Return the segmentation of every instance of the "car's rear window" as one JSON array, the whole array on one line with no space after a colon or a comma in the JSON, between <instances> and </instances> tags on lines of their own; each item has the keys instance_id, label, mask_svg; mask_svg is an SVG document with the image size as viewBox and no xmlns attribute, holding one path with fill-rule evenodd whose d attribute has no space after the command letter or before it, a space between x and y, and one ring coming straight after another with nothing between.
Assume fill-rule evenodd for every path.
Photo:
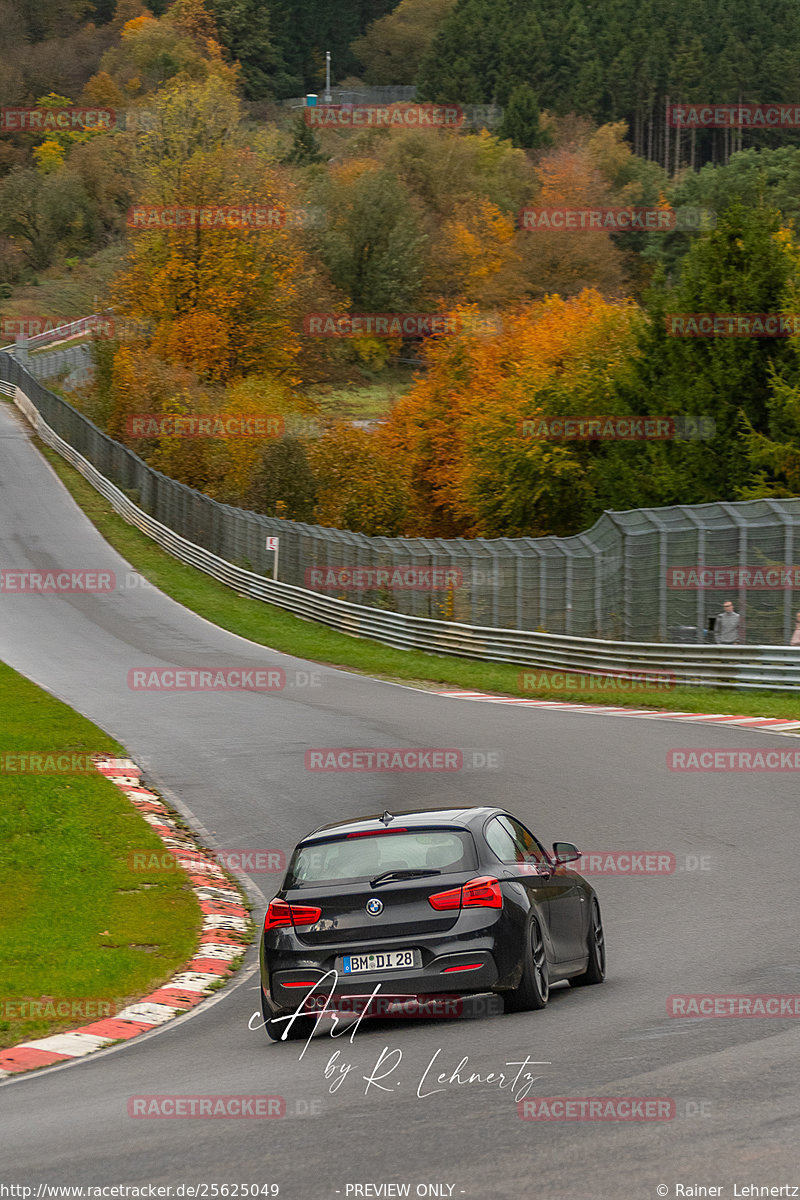
<instances>
[{"instance_id":1,"label":"car's rear window","mask_svg":"<svg viewBox=\"0 0 800 1200\"><path fill-rule=\"evenodd\" d=\"M359 835L298 846L290 863L284 886L290 888L337 881L363 881L391 870L416 869L431 869L443 873L476 869L477 861L473 839L467 831L448 829L417 829L413 830Z\"/></svg>"}]
</instances>

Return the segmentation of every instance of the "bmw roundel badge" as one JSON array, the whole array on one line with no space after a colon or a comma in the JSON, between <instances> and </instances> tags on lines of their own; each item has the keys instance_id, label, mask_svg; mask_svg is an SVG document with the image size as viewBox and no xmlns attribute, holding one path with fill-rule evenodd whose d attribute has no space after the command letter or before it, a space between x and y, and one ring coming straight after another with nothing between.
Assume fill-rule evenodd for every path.
<instances>
[{"instance_id":1,"label":"bmw roundel badge","mask_svg":"<svg viewBox=\"0 0 800 1200\"><path fill-rule=\"evenodd\" d=\"M376 916L382 912L384 907L383 903L379 898L373 897L368 900L366 904L366 910L369 915Z\"/></svg>"}]
</instances>

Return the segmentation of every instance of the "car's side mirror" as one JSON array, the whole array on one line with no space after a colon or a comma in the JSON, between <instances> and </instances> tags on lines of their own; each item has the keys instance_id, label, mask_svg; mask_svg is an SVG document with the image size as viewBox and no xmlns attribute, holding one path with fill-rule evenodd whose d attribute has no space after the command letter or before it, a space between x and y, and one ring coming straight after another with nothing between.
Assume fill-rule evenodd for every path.
<instances>
[{"instance_id":1,"label":"car's side mirror","mask_svg":"<svg viewBox=\"0 0 800 1200\"><path fill-rule=\"evenodd\" d=\"M561 864L576 860L581 857L581 853L573 843L561 841L553 843L553 852L556 863Z\"/></svg>"}]
</instances>

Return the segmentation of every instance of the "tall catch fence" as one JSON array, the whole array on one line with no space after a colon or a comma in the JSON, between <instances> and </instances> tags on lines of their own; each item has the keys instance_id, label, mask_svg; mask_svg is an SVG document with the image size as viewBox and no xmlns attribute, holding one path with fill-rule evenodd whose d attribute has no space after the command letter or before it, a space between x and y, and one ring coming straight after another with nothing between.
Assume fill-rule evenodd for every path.
<instances>
[{"instance_id":1,"label":"tall catch fence","mask_svg":"<svg viewBox=\"0 0 800 1200\"><path fill-rule=\"evenodd\" d=\"M267 537L279 537L279 580L348 603L439 621L595 639L655 643L701 643L708 640L708 617L719 613L725 600L731 599L742 616L744 639L749 645L787 645L800 604L800 566L800 499L762 500L604 513L589 531L570 537L476 539L384 538L272 518L220 503L152 469L134 452L107 436L69 403L46 388L9 354L0 353L0 380L21 389L50 427L149 515L190 542L235 565L270 578L274 553L265 546Z\"/></svg>"}]
</instances>

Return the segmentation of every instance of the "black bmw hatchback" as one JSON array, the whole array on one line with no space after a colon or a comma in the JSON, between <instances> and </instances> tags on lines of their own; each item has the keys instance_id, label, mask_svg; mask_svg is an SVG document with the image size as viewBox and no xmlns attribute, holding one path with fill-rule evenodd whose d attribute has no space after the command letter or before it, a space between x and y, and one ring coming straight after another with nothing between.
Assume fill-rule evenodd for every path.
<instances>
[{"instance_id":1,"label":"black bmw hatchback","mask_svg":"<svg viewBox=\"0 0 800 1200\"><path fill-rule=\"evenodd\" d=\"M551 983L566 980L573 986L601 983L605 976L605 941L598 900L591 884L565 865L581 857L573 843L555 842L551 855L519 820L500 808L472 808L391 813L320 827L297 844L280 891L268 906L261 945L262 1011L267 1032L274 1040L308 1038L317 1018L305 1014L322 1007L377 995L401 997L502 993L506 1011L541 1009L547 1004Z\"/></svg>"}]
</instances>

